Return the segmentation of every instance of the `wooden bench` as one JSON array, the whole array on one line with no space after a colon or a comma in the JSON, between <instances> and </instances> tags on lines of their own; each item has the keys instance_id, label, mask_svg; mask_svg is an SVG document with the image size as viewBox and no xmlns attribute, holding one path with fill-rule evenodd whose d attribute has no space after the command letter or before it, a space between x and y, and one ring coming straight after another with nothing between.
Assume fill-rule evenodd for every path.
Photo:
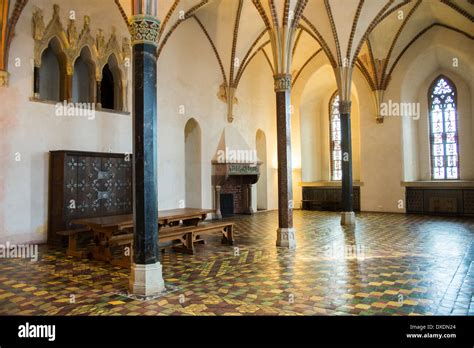
<instances>
[{"instance_id":1,"label":"wooden bench","mask_svg":"<svg viewBox=\"0 0 474 348\"><path fill-rule=\"evenodd\" d=\"M231 222L210 222L194 226L185 226L161 228L159 232L159 247L163 249L170 246L177 250L191 255L195 253L194 245L197 243L204 243L204 240L200 236L213 233L222 233L222 244L233 245L234 241L233 236L233 230L234 224ZM130 266L132 246L133 246L133 226L128 225L124 225L119 228L118 233L102 241L96 241L95 249L103 249L108 251L103 255L111 264L126 267ZM89 252L77 250L79 233L91 232L91 228L82 228L78 229L58 232L58 234L69 237L69 242L67 251L67 255L82 258L88 256ZM130 244L130 254L123 253L120 258L113 258L111 252L111 246L124 246Z\"/></svg>"},{"instance_id":2,"label":"wooden bench","mask_svg":"<svg viewBox=\"0 0 474 348\"><path fill-rule=\"evenodd\" d=\"M220 223L203 223L199 225L176 228L164 229L160 230L159 235L159 239L160 243L171 241L173 242L178 241L181 246L175 246L174 248L189 254L195 254L194 245L197 243L203 243L204 241L201 237L201 235L214 233L218 232L222 233L222 243L230 245L234 244L233 235L233 228L234 224L229 222L222 222Z\"/></svg>"},{"instance_id":3,"label":"wooden bench","mask_svg":"<svg viewBox=\"0 0 474 348\"><path fill-rule=\"evenodd\" d=\"M80 234L85 233L89 233L93 231L89 228L80 228L76 229L62 231L58 231L57 234L63 236L67 236L68 238L68 242L67 255L69 256L82 258L86 257L87 253L87 251L78 249L78 238Z\"/></svg>"},{"instance_id":4,"label":"wooden bench","mask_svg":"<svg viewBox=\"0 0 474 348\"><path fill-rule=\"evenodd\" d=\"M199 243L203 243L204 241L201 237L201 235L214 233L218 232L222 232L222 243L226 244L233 245L233 228L234 224L229 222L212 222L208 223L204 223L196 226L186 226L163 228L159 230L159 247L163 248L167 247L166 242L174 242L174 247L179 250L190 254L194 254L194 244ZM132 243L133 239L133 233L130 233L130 240L123 239L122 245ZM133 226L127 225L119 227L119 230L132 230Z\"/></svg>"}]
</instances>

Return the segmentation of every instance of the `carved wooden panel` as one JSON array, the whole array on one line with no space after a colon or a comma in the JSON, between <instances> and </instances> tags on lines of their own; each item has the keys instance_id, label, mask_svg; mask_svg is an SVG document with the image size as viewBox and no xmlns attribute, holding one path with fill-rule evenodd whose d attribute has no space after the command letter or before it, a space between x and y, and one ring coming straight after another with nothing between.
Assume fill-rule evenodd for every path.
<instances>
[{"instance_id":1,"label":"carved wooden panel","mask_svg":"<svg viewBox=\"0 0 474 348\"><path fill-rule=\"evenodd\" d=\"M324 211L341 211L341 201L342 189L338 188L318 187L303 187L303 210ZM354 211L360 211L360 187L353 187L353 197Z\"/></svg>"},{"instance_id":2,"label":"carved wooden panel","mask_svg":"<svg viewBox=\"0 0 474 348\"><path fill-rule=\"evenodd\" d=\"M469 188L465 189L461 188L442 189L418 187L409 187L406 189L407 209L407 213L438 215L467 216L474 216L474 189Z\"/></svg>"},{"instance_id":3,"label":"carved wooden panel","mask_svg":"<svg viewBox=\"0 0 474 348\"><path fill-rule=\"evenodd\" d=\"M49 216L48 242L53 244L63 240L55 233L62 230L74 228L70 220L81 218L128 214L132 214L132 164L131 157L124 154L94 153L67 151L53 151L50 155Z\"/></svg>"},{"instance_id":4,"label":"carved wooden panel","mask_svg":"<svg viewBox=\"0 0 474 348\"><path fill-rule=\"evenodd\" d=\"M464 214L467 215L474 216L474 190L464 190Z\"/></svg>"},{"instance_id":5,"label":"carved wooden panel","mask_svg":"<svg viewBox=\"0 0 474 348\"><path fill-rule=\"evenodd\" d=\"M422 213L424 209L424 205L423 190L409 189L406 192L406 198L407 212L412 213Z\"/></svg>"},{"instance_id":6,"label":"carved wooden panel","mask_svg":"<svg viewBox=\"0 0 474 348\"><path fill-rule=\"evenodd\" d=\"M444 214L453 215L462 214L462 209L463 205L462 200L462 190L442 190L433 189L429 190L425 190L424 195L424 204L426 212L432 214L438 214L442 215Z\"/></svg>"}]
</instances>

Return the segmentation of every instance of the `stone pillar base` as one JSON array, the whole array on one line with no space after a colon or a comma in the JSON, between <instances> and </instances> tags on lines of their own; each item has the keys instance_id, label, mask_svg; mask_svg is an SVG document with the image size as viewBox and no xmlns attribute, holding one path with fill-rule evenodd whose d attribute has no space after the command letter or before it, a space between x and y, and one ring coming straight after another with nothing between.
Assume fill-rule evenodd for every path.
<instances>
[{"instance_id":1,"label":"stone pillar base","mask_svg":"<svg viewBox=\"0 0 474 348\"><path fill-rule=\"evenodd\" d=\"M292 249L296 248L295 229L293 228L279 228L277 231L277 240L276 245L279 247L285 247L291 249Z\"/></svg>"},{"instance_id":2,"label":"stone pillar base","mask_svg":"<svg viewBox=\"0 0 474 348\"><path fill-rule=\"evenodd\" d=\"M145 265L137 264L132 264L131 269L131 273L129 285L129 292L135 295L146 296L150 296L157 295L165 291L165 286L164 281L162 275L162 265L158 262L154 264Z\"/></svg>"},{"instance_id":3,"label":"stone pillar base","mask_svg":"<svg viewBox=\"0 0 474 348\"><path fill-rule=\"evenodd\" d=\"M355 220L355 213L353 212L342 212L341 215L341 225L345 225L347 226L351 225L355 225L356 221Z\"/></svg>"}]
</instances>

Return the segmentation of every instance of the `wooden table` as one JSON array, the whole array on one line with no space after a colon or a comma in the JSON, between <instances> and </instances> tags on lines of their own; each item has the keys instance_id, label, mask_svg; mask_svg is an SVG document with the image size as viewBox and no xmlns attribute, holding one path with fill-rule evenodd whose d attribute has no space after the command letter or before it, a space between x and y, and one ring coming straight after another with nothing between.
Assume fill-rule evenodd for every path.
<instances>
[{"instance_id":1,"label":"wooden table","mask_svg":"<svg viewBox=\"0 0 474 348\"><path fill-rule=\"evenodd\" d=\"M86 219L80 219L72 221L73 224L85 226L93 232L94 240L94 246L92 250L92 258L113 263L111 249L111 245L116 238L121 234L127 234L126 230L134 228L133 215L129 215L122 215L102 217ZM159 229L176 227L182 223L185 226L196 226L207 218L207 215L214 212L214 210L187 208L162 211L158 211L158 223ZM122 260L117 262L122 265Z\"/></svg>"},{"instance_id":2,"label":"wooden table","mask_svg":"<svg viewBox=\"0 0 474 348\"><path fill-rule=\"evenodd\" d=\"M214 212L213 210L189 208L184 208L182 209L177 209L161 211L158 212L158 222L159 228L168 227L172 227L178 225L182 222L184 225L189 226L196 225L200 222L205 220L208 214ZM79 219L71 222L74 224L87 226L91 228L106 229L112 228L118 230L127 228L128 226L133 227L133 214L121 215L93 218Z\"/></svg>"}]
</instances>

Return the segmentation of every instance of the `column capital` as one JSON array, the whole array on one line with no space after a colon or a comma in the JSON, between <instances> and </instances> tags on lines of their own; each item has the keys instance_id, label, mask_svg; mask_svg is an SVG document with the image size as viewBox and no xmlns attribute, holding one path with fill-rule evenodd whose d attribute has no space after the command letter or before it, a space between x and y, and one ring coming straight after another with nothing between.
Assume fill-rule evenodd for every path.
<instances>
[{"instance_id":1,"label":"column capital","mask_svg":"<svg viewBox=\"0 0 474 348\"><path fill-rule=\"evenodd\" d=\"M351 109L352 103L350 100L345 100L347 101L341 101L339 105L339 109L341 114L349 114L351 113Z\"/></svg>"},{"instance_id":2,"label":"column capital","mask_svg":"<svg viewBox=\"0 0 474 348\"><path fill-rule=\"evenodd\" d=\"M130 23L131 39L132 46L138 44L150 44L158 47L158 41L160 26L160 21L155 17L148 15L135 15L130 19Z\"/></svg>"},{"instance_id":3,"label":"column capital","mask_svg":"<svg viewBox=\"0 0 474 348\"><path fill-rule=\"evenodd\" d=\"M283 92L291 90L292 84L292 75L290 74L278 74L274 76L275 85L275 92Z\"/></svg>"}]
</instances>

